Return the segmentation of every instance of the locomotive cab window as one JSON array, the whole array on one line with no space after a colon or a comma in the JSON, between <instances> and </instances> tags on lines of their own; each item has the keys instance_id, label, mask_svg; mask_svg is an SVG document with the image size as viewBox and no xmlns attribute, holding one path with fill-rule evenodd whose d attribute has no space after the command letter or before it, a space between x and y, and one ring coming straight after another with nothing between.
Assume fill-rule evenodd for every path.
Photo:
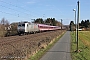
<instances>
[{"instance_id":1,"label":"locomotive cab window","mask_svg":"<svg viewBox=\"0 0 90 60\"><path fill-rule=\"evenodd\" d=\"M20 26L22 25L17 25Z\"/></svg>"},{"instance_id":2,"label":"locomotive cab window","mask_svg":"<svg viewBox=\"0 0 90 60\"><path fill-rule=\"evenodd\" d=\"M25 24L22 24L22 26L25 26Z\"/></svg>"}]
</instances>

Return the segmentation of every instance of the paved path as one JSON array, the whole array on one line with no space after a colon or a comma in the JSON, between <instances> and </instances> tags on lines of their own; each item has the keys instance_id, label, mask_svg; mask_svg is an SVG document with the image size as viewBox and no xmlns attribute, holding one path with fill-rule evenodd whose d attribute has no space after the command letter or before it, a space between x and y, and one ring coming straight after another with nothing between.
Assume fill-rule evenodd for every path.
<instances>
[{"instance_id":1,"label":"paved path","mask_svg":"<svg viewBox=\"0 0 90 60\"><path fill-rule=\"evenodd\" d=\"M67 31L62 37L61 39L60 37L60 39L47 53L39 60L73 60L71 59L70 48L70 39L71 39L70 35L70 31Z\"/></svg>"}]
</instances>

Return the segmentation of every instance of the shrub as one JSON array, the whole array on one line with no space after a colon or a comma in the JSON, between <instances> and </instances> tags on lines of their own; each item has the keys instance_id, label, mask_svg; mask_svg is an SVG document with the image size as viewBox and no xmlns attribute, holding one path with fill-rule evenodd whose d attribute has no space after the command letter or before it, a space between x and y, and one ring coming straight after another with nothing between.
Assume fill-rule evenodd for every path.
<instances>
[{"instance_id":1,"label":"shrub","mask_svg":"<svg viewBox=\"0 0 90 60\"><path fill-rule=\"evenodd\" d=\"M7 32L5 30L5 26L4 25L0 25L0 37L4 37Z\"/></svg>"}]
</instances>

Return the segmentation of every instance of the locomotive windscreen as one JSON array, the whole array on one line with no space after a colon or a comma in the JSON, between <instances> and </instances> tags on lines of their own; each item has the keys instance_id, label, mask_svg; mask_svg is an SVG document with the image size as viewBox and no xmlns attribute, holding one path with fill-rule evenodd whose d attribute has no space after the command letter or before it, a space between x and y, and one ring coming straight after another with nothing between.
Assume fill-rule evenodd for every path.
<instances>
[{"instance_id":1,"label":"locomotive windscreen","mask_svg":"<svg viewBox=\"0 0 90 60\"><path fill-rule=\"evenodd\" d=\"M20 24L17 26L21 26L25 27L25 24Z\"/></svg>"}]
</instances>

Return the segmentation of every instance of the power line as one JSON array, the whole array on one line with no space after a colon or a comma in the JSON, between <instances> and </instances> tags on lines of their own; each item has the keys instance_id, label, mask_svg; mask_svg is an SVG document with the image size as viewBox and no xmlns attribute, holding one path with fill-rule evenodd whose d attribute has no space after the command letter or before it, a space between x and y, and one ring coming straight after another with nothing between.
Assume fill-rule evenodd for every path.
<instances>
[{"instance_id":1,"label":"power line","mask_svg":"<svg viewBox=\"0 0 90 60\"><path fill-rule=\"evenodd\" d=\"M27 15L31 16L31 15L25 12L22 12L11 8L5 7L7 6L0 5L2 7L6 8L19 12L23 13ZM25 10L25 9L17 6L10 3L9 3L2 1L0 2L2 2L10 5L16 7L20 9ZM26 9L26 11L27 11L27 10ZM19 15L20 15L20 14L19 13Z\"/></svg>"},{"instance_id":2,"label":"power line","mask_svg":"<svg viewBox=\"0 0 90 60\"><path fill-rule=\"evenodd\" d=\"M4 1L1 0L1 2L5 3L9 5L11 5L15 7L23 9L23 8L17 6L10 3L8 3Z\"/></svg>"},{"instance_id":3,"label":"power line","mask_svg":"<svg viewBox=\"0 0 90 60\"><path fill-rule=\"evenodd\" d=\"M15 7L26 11L30 12L32 12L28 10L18 6L12 4L4 1L0 0L1 2L7 4ZM28 13L28 14L24 12L22 12L28 15L32 16L32 15ZM34 13L34 12L33 11L33 13ZM33 14L33 16L34 16L34 15Z\"/></svg>"},{"instance_id":4,"label":"power line","mask_svg":"<svg viewBox=\"0 0 90 60\"><path fill-rule=\"evenodd\" d=\"M15 11L17 11L11 8L5 7L7 6L0 5L2 7L10 9Z\"/></svg>"},{"instance_id":5,"label":"power line","mask_svg":"<svg viewBox=\"0 0 90 60\"><path fill-rule=\"evenodd\" d=\"M1 11L0 10L1 13L10 14L8 15L18 16L18 13L17 15L5 12Z\"/></svg>"},{"instance_id":6,"label":"power line","mask_svg":"<svg viewBox=\"0 0 90 60\"><path fill-rule=\"evenodd\" d=\"M11 8L1 5L0 6L8 9L13 10L17 12L18 12L17 10ZM30 15L24 12L18 11L22 13L25 13L26 15ZM19 14L20 13L18 13L18 14Z\"/></svg>"},{"instance_id":7,"label":"power line","mask_svg":"<svg viewBox=\"0 0 90 60\"><path fill-rule=\"evenodd\" d=\"M7 4L18 8L26 11L30 12L30 11L21 7L14 5L10 3L4 2L6 1L0 1Z\"/></svg>"},{"instance_id":8,"label":"power line","mask_svg":"<svg viewBox=\"0 0 90 60\"><path fill-rule=\"evenodd\" d=\"M3 1L3 0L0 0L0 2L5 4L10 5L9 7L3 6L3 5L0 5L0 6L15 11L13 14L12 13L7 13L7 12L0 11L1 13L9 14L10 15L21 17L23 16L23 19L24 17L28 16L27 18L29 18L30 19L31 16L32 18L38 17L36 16L37 13L34 12L32 12L33 13L33 15L27 12L31 12L31 11L27 10L28 9L22 8L22 7L13 4L9 2ZM15 8L20 8L18 10L16 9ZM12 7L10 7L11 5ZM14 8L14 7L16 7ZM25 15L27 15L25 16ZM16 13L15 12L16 12ZM15 14L14 14L15 13ZM39 14L38 14L39 15Z\"/></svg>"}]
</instances>

